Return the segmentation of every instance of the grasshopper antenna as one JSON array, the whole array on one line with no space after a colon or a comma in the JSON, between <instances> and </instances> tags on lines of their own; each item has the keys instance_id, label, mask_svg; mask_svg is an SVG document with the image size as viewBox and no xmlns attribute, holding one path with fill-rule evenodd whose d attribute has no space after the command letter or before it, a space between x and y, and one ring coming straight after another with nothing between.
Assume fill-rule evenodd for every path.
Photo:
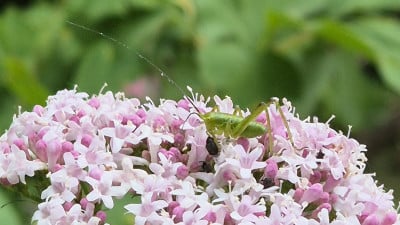
<instances>
[{"instance_id":1,"label":"grasshopper antenna","mask_svg":"<svg viewBox=\"0 0 400 225\"><path fill-rule=\"evenodd\" d=\"M158 66L142 54L136 50L135 49L131 49L128 45L104 33L85 26L83 25L78 24L68 20L66 20L66 23L78 28L94 33L103 37L125 48L129 50L134 51L137 56L146 62L159 72L161 77L162 77L166 78L168 82L172 84L181 92L185 99L187 99L199 114L200 110L195 105L193 100L187 96L181 87L169 76Z\"/></svg>"}]
</instances>

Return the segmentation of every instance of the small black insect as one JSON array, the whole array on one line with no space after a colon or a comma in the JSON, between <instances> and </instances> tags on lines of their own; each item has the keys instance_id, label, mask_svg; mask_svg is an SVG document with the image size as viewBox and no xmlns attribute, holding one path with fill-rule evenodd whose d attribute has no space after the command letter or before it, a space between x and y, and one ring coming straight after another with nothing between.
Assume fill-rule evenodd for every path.
<instances>
[{"instance_id":1,"label":"small black insect","mask_svg":"<svg viewBox=\"0 0 400 225\"><path fill-rule=\"evenodd\" d=\"M218 146L217 145L213 137L209 136L208 137L206 141L206 148L209 154L213 156L217 155L219 152Z\"/></svg>"},{"instance_id":2,"label":"small black insect","mask_svg":"<svg viewBox=\"0 0 400 225\"><path fill-rule=\"evenodd\" d=\"M263 178L261 181L265 189L269 188L270 187L275 186L275 184L273 180L274 179L268 178Z\"/></svg>"},{"instance_id":3,"label":"small black insect","mask_svg":"<svg viewBox=\"0 0 400 225\"><path fill-rule=\"evenodd\" d=\"M211 164L205 161L202 161L202 166L201 164L202 172L211 173L212 171L212 166L210 165Z\"/></svg>"}]
</instances>

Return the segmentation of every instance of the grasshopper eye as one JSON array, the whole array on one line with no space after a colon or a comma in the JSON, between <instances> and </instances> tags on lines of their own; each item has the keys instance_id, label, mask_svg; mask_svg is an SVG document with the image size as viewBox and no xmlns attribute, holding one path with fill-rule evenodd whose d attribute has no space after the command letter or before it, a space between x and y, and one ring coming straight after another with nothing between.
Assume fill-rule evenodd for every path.
<instances>
[{"instance_id":1,"label":"grasshopper eye","mask_svg":"<svg viewBox=\"0 0 400 225\"><path fill-rule=\"evenodd\" d=\"M213 156L217 155L219 152L218 146L217 145L213 137L209 136L208 137L206 141L206 148L209 154Z\"/></svg>"}]
</instances>

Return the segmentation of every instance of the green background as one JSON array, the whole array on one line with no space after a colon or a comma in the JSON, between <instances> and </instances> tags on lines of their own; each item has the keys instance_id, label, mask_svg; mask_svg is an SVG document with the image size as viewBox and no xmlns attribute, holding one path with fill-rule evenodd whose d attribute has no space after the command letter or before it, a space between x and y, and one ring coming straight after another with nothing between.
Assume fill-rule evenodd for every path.
<instances>
[{"instance_id":1,"label":"green background","mask_svg":"<svg viewBox=\"0 0 400 225\"><path fill-rule=\"evenodd\" d=\"M400 130L400 1L396 0L278 0L247 1L243 0L95 0L27 1L3 1L0 6L0 126L3 131L8 127L20 104L23 110L31 110L35 104L44 105L46 97L60 89L71 88L78 84L79 90L94 94L99 92L104 83L108 83L107 90L124 91L129 96L178 99L183 95L176 87L160 76L160 70L164 71L183 88L189 84L194 90L207 96L216 94L231 96L237 105L251 108L261 101L268 101L271 96L286 97L292 101L301 118L316 115L324 122L333 114L337 116L331 125L347 134L348 125L352 125L352 137L368 146L368 172L377 172L377 179L388 189L395 189L396 198L400 196L398 169L400 158L399 140ZM1 191L0 204L10 203L0 209L1 223L27 224L34 208L33 204L7 192ZM116 209L109 214L112 224L129 224L129 216ZM118 42L97 33L71 25L69 21L109 35ZM139 54L146 57L151 63L141 58Z\"/></svg>"}]
</instances>

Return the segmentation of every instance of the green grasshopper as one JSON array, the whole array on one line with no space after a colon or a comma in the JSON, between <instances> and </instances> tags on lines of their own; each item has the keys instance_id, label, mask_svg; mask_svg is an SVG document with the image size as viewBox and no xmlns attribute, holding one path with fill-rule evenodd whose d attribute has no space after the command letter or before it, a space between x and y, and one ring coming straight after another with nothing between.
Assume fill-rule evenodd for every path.
<instances>
[{"instance_id":1,"label":"green grasshopper","mask_svg":"<svg viewBox=\"0 0 400 225\"><path fill-rule=\"evenodd\" d=\"M218 107L214 107L212 111L203 114L196 106L193 100L187 96L179 85L160 69L156 67L160 72L162 77L164 77L181 92L186 100L192 105L196 112L194 114L198 115L205 125L207 131L208 137L206 140L206 148L209 154L214 156L219 154L219 149L215 141L217 135L222 135L226 137L236 139L240 137L247 138L252 138L264 135L264 134L268 133L269 141L269 150L272 151L273 140L268 109L270 104L274 104L283 120L284 125L288 133L289 139L293 145L292 137L287 120L286 120L283 112L279 104L279 100L275 98L272 98L269 104L262 102L247 116L243 117L241 114L241 109L237 107L233 114L221 112L220 113ZM255 121L256 119L264 110L266 112L267 126Z\"/></svg>"},{"instance_id":2,"label":"green grasshopper","mask_svg":"<svg viewBox=\"0 0 400 225\"><path fill-rule=\"evenodd\" d=\"M144 60L155 69L160 72L161 77L165 78L178 89L194 108L196 112L192 114L198 115L205 125L207 131L208 137L206 141L206 148L209 154L214 156L219 154L219 148L215 140L217 135L222 135L228 138L236 139L240 137L247 138L252 138L268 134L269 138L269 149L272 150L273 141L269 113L268 108L271 104L275 104L282 118L288 133L289 138L293 146L292 136L287 122L277 99L273 98L269 104L262 102L246 117L242 117L240 108L236 109L233 114L220 112L217 106L211 111L203 114L197 107L192 99L186 95L182 88L159 67L137 51L135 51L136 55L140 58ZM82 25L77 24L70 21L65 21L71 25L87 31L89 31L108 39L121 46L130 50L132 49L124 43L112 37ZM266 112L267 122L266 126L255 121L258 115L259 115L264 111Z\"/></svg>"}]
</instances>

